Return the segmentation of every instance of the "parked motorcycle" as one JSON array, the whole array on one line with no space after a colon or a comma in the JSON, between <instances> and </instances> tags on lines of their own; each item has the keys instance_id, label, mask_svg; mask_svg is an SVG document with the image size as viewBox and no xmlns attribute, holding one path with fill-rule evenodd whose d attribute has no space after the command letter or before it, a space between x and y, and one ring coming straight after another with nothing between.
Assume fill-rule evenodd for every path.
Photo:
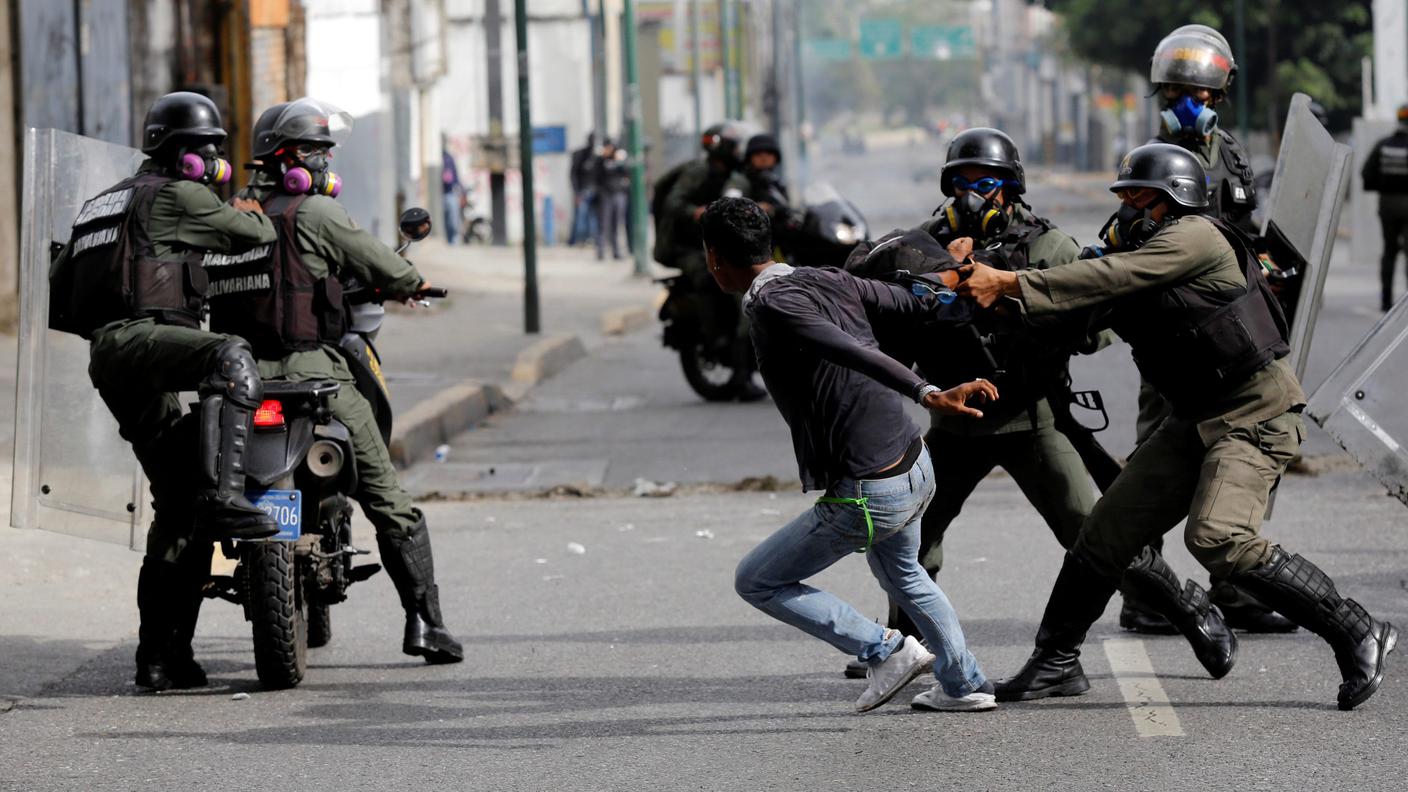
<instances>
[{"instance_id":1,"label":"parked motorcycle","mask_svg":"<svg viewBox=\"0 0 1408 792\"><path fill-rule=\"evenodd\" d=\"M207 593L241 605L252 629L257 675L262 685L272 689L295 687L304 679L308 649L326 645L332 638L331 606L345 600L348 587L379 572L380 564L353 564L354 557L368 553L351 544L352 496L358 480L350 432L331 412L330 399L342 385L333 381L269 381L264 382L264 401L255 413L246 461L246 498L275 518L281 532L268 540L222 542L222 553L238 562L232 576L214 579ZM338 346L353 371L357 388L373 406L383 439L390 440L392 418L387 388L374 343L385 315L380 292L344 279L344 294L350 316L349 329ZM404 241L397 253L430 234L431 222L425 209L413 208L402 214L400 226ZM445 297L444 289L424 289L416 298Z\"/></svg>"},{"instance_id":2,"label":"parked motorcycle","mask_svg":"<svg viewBox=\"0 0 1408 792\"><path fill-rule=\"evenodd\" d=\"M759 398L764 394L753 385L753 372L757 369L750 340L744 333L739 300L708 283L701 292L689 278L679 275L661 279L668 292L658 315L664 325L663 346L678 351L682 372L691 388L708 402ZM808 189L804 208L789 208L780 196L773 202L780 210L774 222L775 239L783 258L795 266L841 266L855 244L868 237L869 229L859 210L827 184Z\"/></svg>"}]
</instances>

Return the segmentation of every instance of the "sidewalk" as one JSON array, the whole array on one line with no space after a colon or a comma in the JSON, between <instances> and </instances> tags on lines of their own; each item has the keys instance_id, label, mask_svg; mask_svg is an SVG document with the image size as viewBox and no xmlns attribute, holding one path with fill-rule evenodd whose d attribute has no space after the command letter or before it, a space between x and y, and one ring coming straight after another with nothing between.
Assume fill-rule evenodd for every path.
<instances>
[{"instance_id":1,"label":"sidewalk","mask_svg":"<svg viewBox=\"0 0 1408 792\"><path fill-rule=\"evenodd\" d=\"M378 343L398 422L392 452L401 465L430 456L434 448L470 426L488 410L496 409L522 395L533 384L600 345L606 322L616 322L618 332L648 325L653 319L653 302L662 288L649 279L632 277L630 261L597 261L585 248L540 247L538 262L541 333L531 336L524 333L523 264L520 248L450 247L437 239L415 244L407 254L431 283L450 289L449 297L424 310L392 306Z\"/></svg>"},{"instance_id":2,"label":"sidewalk","mask_svg":"<svg viewBox=\"0 0 1408 792\"><path fill-rule=\"evenodd\" d=\"M546 248L539 257L542 333L531 337L522 331L522 255L519 248L452 247L428 240L412 247L409 254L427 279L451 292L427 310L392 306L378 342L397 417L396 441L403 462L429 456L437 444L462 432L493 409L507 408L537 382L603 344L606 319L618 332L647 327L660 286L630 275L630 261L598 263L586 249ZM8 528L13 454L17 337L0 335L0 509L0 554L5 560L0 586L0 708L2 714L19 698L29 696L72 674L99 653L120 650L136 634L135 587L141 556L124 547L37 530L22 531Z\"/></svg>"}]
</instances>

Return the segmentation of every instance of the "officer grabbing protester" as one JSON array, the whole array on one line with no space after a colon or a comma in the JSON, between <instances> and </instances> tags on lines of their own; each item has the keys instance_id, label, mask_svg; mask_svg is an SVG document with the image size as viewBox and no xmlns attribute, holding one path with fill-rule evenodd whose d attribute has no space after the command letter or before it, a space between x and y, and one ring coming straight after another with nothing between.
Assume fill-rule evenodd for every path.
<instances>
[{"instance_id":1,"label":"officer grabbing protester","mask_svg":"<svg viewBox=\"0 0 1408 792\"><path fill-rule=\"evenodd\" d=\"M1064 548L1070 548L1096 501L1092 472L1103 490L1119 472L1119 465L1071 415L1068 363L1072 350L1087 343L1083 330L1063 336L1030 333L1016 322L982 311L958 329L936 324L923 333L881 333L882 349L898 359L916 361L926 378L942 387L980 377L993 380L1003 397L976 416L933 413L925 441L933 456L938 487L922 518L918 559L932 577L943 568L943 536L979 483L997 466L1007 470ZM1034 212L1025 201L1026 177L1016 146L1009 136L996 129L975 127L953 138L941 174L941 190L951 200L934 212L935 217L894 242L922 251L927 240L933 249L919 265L887 253L894 244L882 238L872 251L858 250L846 266L853 274L890 279L901 264L913 274L959 266L949 251L972 250L984 261L1009 272L1046 270L1076 261L1080 250L1074 239ZM1223 629L1216 613L1198 614L1180 594L1181 582L1160 556L1146 549L1126 573L1124 590L1142 593L1164 618L1187 625L1188 638L1197 652ZM914 627L892 602L889 626L909 634ZM864 667L851 664L847 676L863 675Z\"/></svg>"},{"instance_id":2,"label":"officer grabbing protester","mask_svg":"<svg viewBox=\"0 0 1408 792\"><path fill-rule=\"evenodd\" d=\"M1381 308L1385 313L1393 307L1393 289L1397 258L1408 246L1408 103L1399 107L1397 113L1398 128L1395 132L1377 143L1366 160L1361 173L1365 190L1380 192L1378 212L1383 234L1383 246L1380 271L1381 279Z\"/></svg>"},{"instance_id":3,"label":"officer grabbing protester","mask_svg":"<svg viewBox=\"0 0 1408 792\"><path fill-rule=\"evenodd\" d=\"M1160 40L1151 59L1150 80L1164 104L1159 133L1153 141L1177 145L1197 156L1207 178L1207 207L1200 211L1231 224L1253 237L1260 232L1252 215L1257 206L1257 191L1249 156L1233 135L1218 123L1217 106L1224 101L1238 68L1226 38L1209 26L1192 24L1178 28ZM1296 630L1294 624L1231 582L1212 579L1209 593L1231 627L1253 633L1282 633ZM1120 617L1120 625L1135 632L1158 634L1177 632L1175 627L1137 598L1125 598ZM1147 381L1141 383L1135 442L1142 444L1169 413L1170 406ZM1107 227L1105 234L1118 233L1118 228Z\"/></svg>"},{"instance_id":4,"label":"officer grabbing protester","mask_svg":"<svg viewBox=\"0 0 1408 792\"><path fill-rule=\"evenodd\" d=\"M214 539L261 539L278 533L274 520L244 498L244 451L253 413L262 400L262 384L249 346L242 338L201 330L209 274L202 262L211 254L236 254L271 247L277 236L272 222L252 199L225 205L209 186L229 181L231 169L219 150L226 137L217 107L208 97L180 91L157 99L143 123L142 152L149 157L135 173L84 204L75 222L72 236L50 269L50 326L91 340L89 375L151 483L155 509L138 584L139 632L136 683L155 690L205 686L206 676L190 649ZM199 427L184 419L178 393L194 390L200 398L203 418Z\"/></svg>"},{"instance_id":5,"label":"officer grabbing protester","mask_svg":"<svg viewBox=\"0 0 1408 792\"><path fill-rule=\"evenodd\" d=\"M1034 328L1053 327L1093 307L1102 311L1100 322L1129 342L1141 373L1173 410L1135 453L1086 520L1057 577L1028 663L1014 676L995 685L998 700L1030 699L1077 692L1087 686L1078 656L1087 632L1104 610L1129 562L1152 540L1186 520L1185 545L1215 579L1228 580L1325 640L1334 651L1342 679L1337 698L1340 709L1351 710L1372 696L1383 679L1386 657L1396 644L1398 629L1371 616L1358 602L1342 597L1322 569L1260 536L1260 526L1269 495L1304 440L1304 394L1289 364L1285 320L1244 236L1231 224L1198 213L1209 205L1206 173L1197 157L1176 145L1146 144L1127 154L1111 187L1122 203L1106 255L1046 270L1004 272L977 262L956 289L985 307L1014 301ZM1216 678L1232 670L1237 644L1230 630L1220 637L1220 653L1199 657ZM1215 613L1212 603L1191 587L1186 598L1199 612Z\"/></svg>"},{"instance_id":6,"label":"officer grabbing protester","mask_svg":"<svg viewBox=\"0 0 1408 792\"><path fill-rule=\"evenodd\" d=\"M376 531L382 561L397 590L406 615L403 651L432 663L461 662L463 649L445 627L440 608L429 535L424 516L401 487L370 403L356 388L355 378L337 345L347 325L341 283L349 277L392 298L411 298L428 285L414 267L356 224L335 199L342 181L330 168L334 148L351 129L351 116L323 102L307 98L270 107L254 125L252 153L257 171L241 196L260 203L281 234L268 256L217 272L212 276L211 327L251 339L261 374L268 380L333 380L342 386L329 402L334 415L350 430L357 467L357 489L353 494Z\"/></svg>"}]
</instances>

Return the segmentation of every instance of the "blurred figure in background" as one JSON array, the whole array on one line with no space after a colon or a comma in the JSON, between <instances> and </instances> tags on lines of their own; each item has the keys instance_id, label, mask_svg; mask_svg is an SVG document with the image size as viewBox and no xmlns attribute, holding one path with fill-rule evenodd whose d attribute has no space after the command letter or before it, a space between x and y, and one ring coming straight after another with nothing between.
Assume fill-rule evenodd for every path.
<instances>
[{"instance_id":1,"label":"blurred figure in background","mask_svg":"<svg viewBox=\"0 0 1408 792\"><path fill-rule=\"evenodd\" d=\"M594 222L593 193L590 186L591 168L594 162L596 143L595 131L587 135L586 145L572 152L570 164L569 176L573 197L573 219L568 241L568 246L575 246L595 237Z\"/></svg>"},{"instance_id":2,"label":"blurred figure in background","mask_svg":"<svg viewBox=\"0 0 1408 792\"><path fill-rule=\"evenodd\" d=\"M462 205L463 187L460 181L456 163L448 147L448 138L442 134L442 202L447 244L454 245L460 231L462 218Z\"/></svg>"},{"instance_id":3,"label":"blurred figure in background","mask_svg":"<svg viewBox=\"0 0 1408 792\"><path fill-rule=\"evenodd\" d=\"M627 169L625 152L617 148L615 142L608 138L604 142L599 154L592 163L590 184L595 196L597 223L595 239L597 260L603 260L608 239L615 260L623 258L620 246L620 236L625 224L630 184L630 177Z\"/></svg>"},{"instance_id":4,"label":"blurred figure in background","mask_svg":"<svg viewBox=\"0 0 1408 792\"><path fill-rule=\"evenodd\" d=\"M1397 110L1398 128L1394 134L1378 142L1366 160L1361 173L1366 191L1380 192L1379 213L1383 236L1383 249L1381 263L1381 309L1386 313L1393 305L1393 285L1397 258L1405 245L1405 236L1408 232L1408 103Z\"/></svg>"}]
</instances>

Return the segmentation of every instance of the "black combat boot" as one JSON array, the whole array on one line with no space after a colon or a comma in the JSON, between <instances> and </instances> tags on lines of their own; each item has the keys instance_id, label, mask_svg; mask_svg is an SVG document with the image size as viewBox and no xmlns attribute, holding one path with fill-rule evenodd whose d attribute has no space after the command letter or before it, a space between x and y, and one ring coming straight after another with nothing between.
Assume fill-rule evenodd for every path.
<instances>
[{"instance_id":1,"label":"black combat boot","mask_svg":"<svg viewBox=\"0 0 1408 792\"><path fill-rule=\"evenodd\" d=\"M1350 710L1370 698L1382 683L1387 656L1395 647L1399 632L1391 623L1374 620L1358 602L1339 596L1332 580L1320 569L1300 556L1286 553L1277 545L1266 561L1251 570L1233 576L1230 580L1295 622L1325 639L1333 649L1343 680L1338 693L1338 705L1341 710Z\"/></svg>"},{"instance_id":2,"label":"black combat boot","mask_svg":"<svg viewBox=\"0 0 1408 792\"><path fill-rule=\"evenodd\" d=\"M279 532L275 520L244 497L246 483L244 461L250 435L253 408L225 396L211 395L203 398L200 442L206 489L197 495L197 525L201 527L203 540L268 538Z\"/></svg>"},{"instance_id":3,"label":"black combat boot","mask_svg":"<svg viewBox=\"0 0 1408 792\"><path fill-rule=\"evenodd\" d=\"M1229 627L1251 633L1278 634L1295 632L1298 628L1296 624L1283 616L1273 611L1242 588L1224 580L1213 582L1209 597L1222 613L1224 620Z\"/></svg>"},{"instance_id":4,"label":"black combat boot","mask_svg":"<svg viewBox=\"0 0 1408 792\"><path fill-rule=\"evenodd\" d=\"M1100 575L1069 551L1054 585L1037 635L1035 651L1018 674L994 684L997 701L1020 701L1056 696L1074 696L1086 692L1090 687L1079 661L1080 647L1090 626L1099 618L1116 589L1116 583Z\"/></svg>"},{"instance_id":5,"label":"black combat boot","mask_svg":"<svg viewBox=\"0 0 1408 792\"><path fill-rule=\"evenodd\" d=\"M1180 630L1174 624L1146 603L1125 592L1118 620L1119 626L1124 629L1135 633L1151 635L1178 635Z\"/></svg>"},{"instance_id":6,"label":"black combat boot","mask_svg":"<svg viewBox=\"0 0 1408 792\"><path fill-rule=\"evenodd\" d=\"M137 588L137 602L139 613L139 642L135 657L136 665L135 684L153 691L165 691L175 686L166 669L166 656L173 639L174 623L171 607L177 573L174 565L152 558L145 558L140 571Z\"/></svg>"},{"instance_id":7,"label":"black combat boot","mask_svg":"<svg viewBox=\"0 0 1408 792\"><path fill-rule=\"evenodd\" d=\"M202 666L195 660L192 644L204 596L203 588L209 577L210 561L213 547L206 543L192 543L184 549L178 578L179 588L175 590L169 605L173 618L172 638L163 656L166 675L176 689L202 688L208 686L208 678Z\"/></svg>"},{"instance_id":8,"label":"black combat boot","mask_svg":"<svg viewBox=\"0 0 1408 792\"><path fill-rule=\"evenodd\" d=\"M385 532L378 533L377 538L383 565L395 585L406 613L406 624L402 651L408 655L424 657L429 664L460 663L464 657L462 646L446 629L441 616L437 586L434 581L433 560L428 532L423 515L407 537L394 537Z\"/></svg>"},{"instance_id":9,"label":"black combat boot","mask_svg":"<svg viewBox=\"0 0 1408 792\"><path fill-rule=\"evenodd\" d=\"M1132 594L1140 601L1154 608L1186 638L1199 661L1214 679L1220 679L1231 671L1235 663L1237 648L1237 637L1225 623L1217 608L1211 604L1206 591L1190 578L1181 592L1178 577L1159 554L1146 546L1124 573L1120 587L1127 595Z\"/></svg>"}]
</instances>

